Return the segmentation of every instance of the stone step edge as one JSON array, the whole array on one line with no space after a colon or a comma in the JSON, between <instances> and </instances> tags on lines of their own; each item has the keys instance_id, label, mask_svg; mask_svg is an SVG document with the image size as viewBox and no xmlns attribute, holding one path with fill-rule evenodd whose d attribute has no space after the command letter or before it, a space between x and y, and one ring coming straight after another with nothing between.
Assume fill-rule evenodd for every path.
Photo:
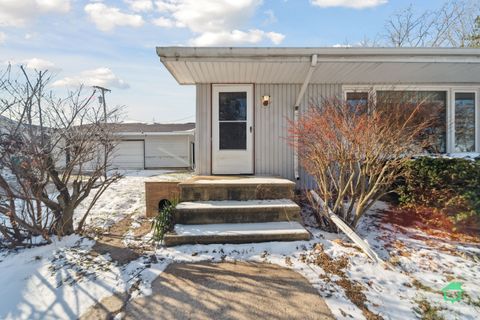
<instances>
[{"instance_id":1,"label":"stone step edge","mask_svg":"<svg viewBox=\"0 0 480 320\"><path fill-rule=\"evenodd\" d=\"M279 241L305 241L310 239L311 235L299 222L266 222L264 223L245 223L201 225L177 225L175 228L176 231L197 229L197 233L184 233L180 234L172 233L165 234L164 243L167 246L171 246L185 244L200 244L223 243L249 243ZM217 233L212 233L211 232L217 230ZM204 232L198 232L203 229Z\"/></svg>"},{"instance_id":2,"label":"stone step edge","mask_svg":"<svg viewBox=\"0 0 480 320\"><path fill-rule=\"evenodd\" d=\"M293 210L298 210L301 208L295 202L289 199L272 199L268 200L247 200L243 201L239 200L221 200L199 201L187 201L178 203L175 210L180 211L215 211L232 209L237 210L274 210L278 209Z\"/></svg>"}]
</instances>

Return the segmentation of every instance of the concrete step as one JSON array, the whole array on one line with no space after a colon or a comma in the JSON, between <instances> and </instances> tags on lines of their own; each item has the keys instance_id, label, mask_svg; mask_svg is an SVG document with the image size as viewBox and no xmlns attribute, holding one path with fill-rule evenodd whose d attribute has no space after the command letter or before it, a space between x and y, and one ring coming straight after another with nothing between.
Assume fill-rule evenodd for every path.
<instances>
[{"instance_id":1,"label":"concrete step","mask_svg":"<svg viewBox=\"0 0 480 320\"><path fill-rule=\"evenodd\" d=\"M201 201L209 201L232 200L240 201L251 200L284 199L293 199L294 193L295 183L289 180L281 178L271 177L244 176L240 177L214 177L208 176L206 177L198 176L179 184L180 190L180 202Z\"/></svg>"},{"instance_id":2,"label":"concrete step","mask_svg":"<svg viewBox=\"0 0 480 320\"><path fill-rule=\"evenodd\" d=\"M165 246L172 246L186 244L236 243L249 243L275 241L297 241L310 239L310 234L299 222L268 222L266 223L245 223L188 225L177 224L173 232L165 235L164 242Z\"/></svg>"},{"instance_id":3,"label":"concrete step","mask_svg":"<svg viewBox=\"0 0 480 320\"><path fill-rule=\"evenodd\" d=\"M276 200L259 200L237 201L209 201L187 202L181 202L176 206L174 215L176 223L183 224L209 224L232 223L247 223L285 221L300 221L300 207L290 199L278 199Z\"/></svg>"}]
</instances>

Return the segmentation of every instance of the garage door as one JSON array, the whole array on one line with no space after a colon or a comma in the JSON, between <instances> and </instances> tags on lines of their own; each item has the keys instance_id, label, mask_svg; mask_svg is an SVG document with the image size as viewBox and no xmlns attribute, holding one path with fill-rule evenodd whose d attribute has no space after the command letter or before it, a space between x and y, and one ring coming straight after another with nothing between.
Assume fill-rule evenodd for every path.
<instances>
[{"instance_id":1,"label":"garage door","mask_svg":"<svg viewBox=\"0 0 480 320\"><path fill-rule=\"evenodd\" d=\"M145 141L146 147L146 168L186 167L190 167L190 144L188 136L158 136L156 137L147 137Z\"/></svg>"},{"instance_id":2,"label":"garage door","mask_svg":"<svg viewBox=\"0 0 480 320\"><path fill-rule=\"evenodd\" d=\"M133 141L122 141L117 145L113 155L112 163L112 167L116 169L144 169L144 140L135 140Z\"/></svg>"}]
</instances>

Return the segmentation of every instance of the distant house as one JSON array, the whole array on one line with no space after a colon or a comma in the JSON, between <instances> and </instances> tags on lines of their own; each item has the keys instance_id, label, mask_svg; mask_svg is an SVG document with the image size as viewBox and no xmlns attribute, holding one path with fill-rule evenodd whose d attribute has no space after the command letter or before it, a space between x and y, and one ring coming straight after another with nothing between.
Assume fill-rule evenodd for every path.
<instances>
[{"instance_id":1,"label":"distant house","mask_svg":"<svg viewBox=\"0 0 480 320\"><path fill-rule=\"evenodd\" d=\"M326 99L339 98L351 102L368 101L371 95L378 98L399 91L411 96L426 97L439 106L443 121L434 131L438 138L438 151L444 153L467 153L480 152L480 49L445 48L233 48L157 47L157 56L180 85L196 85L196 173L203 175L235 174L280 176L295 181L301 185L311 185L312 180L299 165L299 160L294 149L288 145L288 120L294 121L313 103Z\"/></svg>"},{"instance_id":2,"label":"distant house","mask_svg":"<svg viewBox=\"0 0 480 320\"><path fill-rule=\"evenodd\" d=\"M112 158L112 169L146 169L169 168L194 168L194 143L195 123L167 124L122 123L120 124L115 124L115 134L118 136L119 140Z\"/></svg>"}]
</instances>

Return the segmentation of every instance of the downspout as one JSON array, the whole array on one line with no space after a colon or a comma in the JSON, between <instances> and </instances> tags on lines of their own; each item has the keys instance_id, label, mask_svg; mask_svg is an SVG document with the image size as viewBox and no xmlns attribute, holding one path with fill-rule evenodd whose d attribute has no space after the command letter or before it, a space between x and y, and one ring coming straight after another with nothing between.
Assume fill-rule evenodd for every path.
<instances>
[{"instance_id":1,"label":"downspout","mask_svg":"<svg viewBox=\"0 0 480 320\"><path fill-rule=\"evenodd\" d=\"M311 62L310 67L307 73L304 81L297 97L296 102L294 106L294 126L297 123L299 114L300 105L313 73L316 68L318 58L317 54L311 55ZM299 171L298 148L298 140L296 136L294 139L294 175L296 180L300 180Z\"/></svg>"}]
</instances>

